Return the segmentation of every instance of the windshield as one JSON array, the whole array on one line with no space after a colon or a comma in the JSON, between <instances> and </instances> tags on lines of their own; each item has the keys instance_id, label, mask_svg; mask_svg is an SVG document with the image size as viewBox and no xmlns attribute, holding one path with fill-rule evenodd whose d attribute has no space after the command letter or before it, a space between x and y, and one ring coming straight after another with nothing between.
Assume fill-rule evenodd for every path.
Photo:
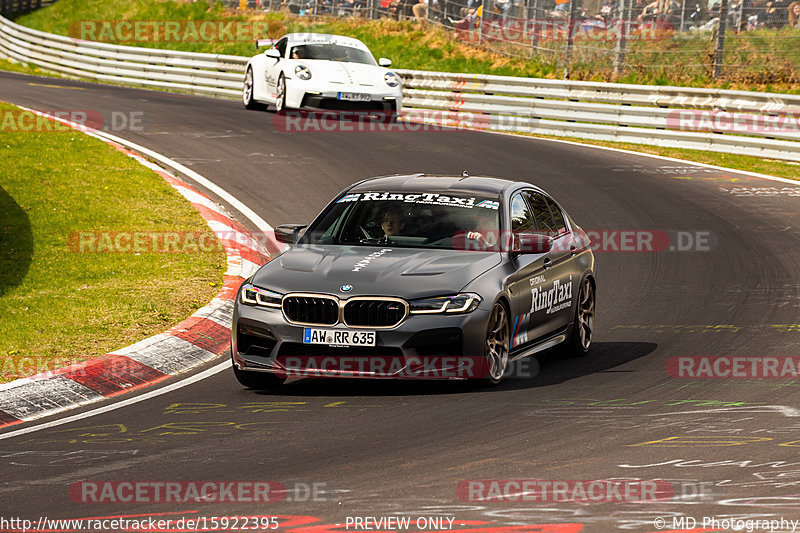
<instances>
[{"instance_id":1,"label":"windshield","mask_svg":"<svg viewBox=\"0 0 800 533\"><path fill-rule=\"evenodd\" d=\"M312 223L300 242L307 244L358 245L370 246L389 245L399 247L482 250L489 249L484 244L488 238L496 237L499 229L499 198L464 195L457 196L426 192L415 193L367 192L346 195L340 198ZM475 246L468 245L474 241Z\"/></svg>"},{"instance_id":2,"label":"windshield","mask_svg":"<svg viewBox=\"0 0 800 533\"><path fill-rule=\"evenodd\" d=\"M330 43L316 43L292 46L290 58L295 59L314 59L377 65L371 53L365 50L343 45Z\"/></svg>"}]
</instances>

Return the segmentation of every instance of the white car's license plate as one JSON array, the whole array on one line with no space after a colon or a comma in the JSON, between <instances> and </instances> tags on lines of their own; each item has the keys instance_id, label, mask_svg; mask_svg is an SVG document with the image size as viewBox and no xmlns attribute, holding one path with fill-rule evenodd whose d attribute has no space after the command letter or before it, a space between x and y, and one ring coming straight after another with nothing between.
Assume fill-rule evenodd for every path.
<instances>
[{"instance_id":1,"label":"white car's license plate","mask_svg":"<svg viewBox=\"0 0 800 533\"><path fill-rule=\"evenodd\" d=\"M319 344L349 346L375 346L376 336L374 331L354 330L339 329L341 330L327 329L304 328L304 333L303 344Z\"/></svg>"},{"instance_id":2,"label":"white car's license plate","mask_svg":"<svg viewBox=\"0 0 800 533\"><path fill-rule=\"evenodd\" d=\"M370 94L361 93L339 92L338 97L339 100L360 101L370 101L371 99Z\"/></svg>"}]
</instances>

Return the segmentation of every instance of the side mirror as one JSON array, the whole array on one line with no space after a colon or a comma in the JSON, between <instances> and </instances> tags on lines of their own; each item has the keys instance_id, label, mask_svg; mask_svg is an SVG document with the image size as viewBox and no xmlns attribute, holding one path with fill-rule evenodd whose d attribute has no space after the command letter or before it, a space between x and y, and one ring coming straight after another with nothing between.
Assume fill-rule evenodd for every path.
<instances>
[{"instance_id":1,"label":"side mirror","mask_svg":"<svg viewBox=\"0 0 800 533\"><path fill-rule=\"evenodd\" d=\"M285 224L277 226L274 230L276 240L286 244L294 244L298 241L302 230L307 226L304 224Z\"/></svg>"},{"instance_id":2,"label":"side mirror","mask_svg":"<svg viewBox=\"0 0 800 533\"><path fill-rule=\"evenodd\" d=\"M516 233L514 236L511 252L517 254L542 254L550 252L553 247L553 238L547 235L536 233Z\"/></svg>"},{"instance_id":3,"label":"side mirror","mask_svg":"<svg viewBox=\"0 0 800 533\"><path fill-rule=\"evenodd\" d=\"M275 48L270 48L265 51L265 56L270 58L279 59L281 58L280 51Z\"/></svg>"},{"instance_id":4,"label":"side mirror","mask_svg":"<svg viewBox=\"0 0 800 533\"><path fill-rule=\"evenodd\" d=\"M270 47L274 46L277 40L269 38L265 38L263 39L257 39L256 42L256 48L266 47Z\"/></svg>"},{"instance_id":5,"label":"side mirror","mask_svg":"<svg viewBox=\"0 0 800 533\"><path fill-rule=\"evenodd\" d=\"M392 65L392 61L389 59L385 58L381 57L383 58L379 58L378 62L379 66L384 67L389 67Z\"/></svg>"}]
</instances>

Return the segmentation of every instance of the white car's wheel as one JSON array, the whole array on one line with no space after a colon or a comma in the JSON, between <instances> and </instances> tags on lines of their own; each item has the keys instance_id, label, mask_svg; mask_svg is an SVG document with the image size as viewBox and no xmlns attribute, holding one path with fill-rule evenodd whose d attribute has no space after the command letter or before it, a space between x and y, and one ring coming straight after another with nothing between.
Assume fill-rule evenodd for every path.
<instances>
[{"instance_id":1,"label":"white car's wheel","mask_svg":"<svg viewBox=\"0 0 800 533\"><path fill-rule=\"evenodd\" d=\"M286 84L285 79L283 74L280 74L276 88L276 98L275 107L277 113L282 113L285 111L286 101Z\"/></svg>"},{"instance_id":2,"label":"white car's wheel","mask_svg":"<svg viewBox=\"0 0 800 533\"><path fill-rule=\"evenodd\" d=\"M264 109L264 105L255 101L253 97L254 95L254 79L252 67L248 67L245 78L243 87L242 96L243 103L246 108L251 110Z\"/></svg>"}]
</instances>

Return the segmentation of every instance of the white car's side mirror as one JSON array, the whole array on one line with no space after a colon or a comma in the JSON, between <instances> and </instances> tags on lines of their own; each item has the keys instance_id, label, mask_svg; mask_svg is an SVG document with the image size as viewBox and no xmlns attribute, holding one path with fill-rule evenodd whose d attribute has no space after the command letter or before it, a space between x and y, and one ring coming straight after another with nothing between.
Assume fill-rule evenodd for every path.
<instances>
[{"instance_id":1,"label":"white car's side mirror","mask_svg":"<svg viewBox=\"0 0 800 533\"><path fill-rule=\"evenodd\" d=\"M271 48L265 51L265 53L266 57L268 57L276 59L280 59L281 55L279 51L275 48Z\"/></svg>"},{"instance_id":2,"label":"white car's side mirror","mask_svg":"<svg viewBox=\"0 0 800 533\"><path fill-rule=\"evenodd\" d=\"M378 63L381 67L388 67L392 65L392 61L390 59L384 58L379 58Z\"/></svg>"}]
</instances>

